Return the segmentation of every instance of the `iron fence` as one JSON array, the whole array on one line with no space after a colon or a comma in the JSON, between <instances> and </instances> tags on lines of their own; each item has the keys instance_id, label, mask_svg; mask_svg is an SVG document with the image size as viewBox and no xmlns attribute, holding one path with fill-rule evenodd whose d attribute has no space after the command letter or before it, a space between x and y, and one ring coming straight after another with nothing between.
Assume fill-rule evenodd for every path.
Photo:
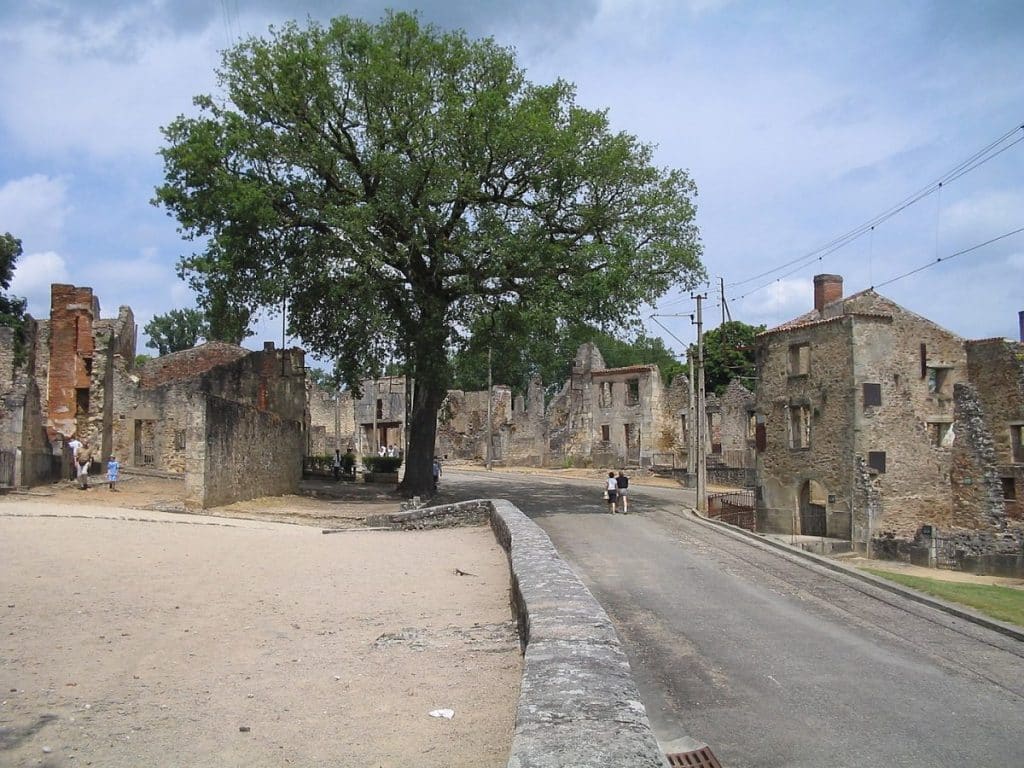
<instances>
[{"instance_id":1,"label":"iron fence","mask_svg":"<svg viewBox=\"0 0 1024 768\"><path fill-rule=\"evenodd\" d=\"M0 487L14 487L15 454L14 451L4 450L0 452Z\"/></svg>"},{"instance_id":2,"label":"iron fence","mask_svg":"<svg viewBox=\"0 0 1024 768\"><path fill-rule=\"evenodd\" d=\"M732 524L750 531L755 531L755 493L751 490L737 490L728 492L709 494L708 499L708 516Z\"/></svg>"}]
</instances>

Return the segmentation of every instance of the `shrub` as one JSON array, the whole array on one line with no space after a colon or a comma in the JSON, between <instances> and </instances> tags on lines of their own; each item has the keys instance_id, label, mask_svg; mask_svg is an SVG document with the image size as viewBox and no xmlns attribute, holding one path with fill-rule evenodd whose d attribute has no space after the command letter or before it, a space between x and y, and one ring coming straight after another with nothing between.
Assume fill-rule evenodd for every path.
<instances>
[{"instance_id":1,"label":"shrub","mask_svg":"<svg viewBox=\"0 0 1024 768\"><path fill-rule=\"evenodd\" d=\"M366 470L372 473L390 473L397 472L402 462L402 457L378 456L374 456L364 456L362 460Z\"/></svg>"}]
</instances>

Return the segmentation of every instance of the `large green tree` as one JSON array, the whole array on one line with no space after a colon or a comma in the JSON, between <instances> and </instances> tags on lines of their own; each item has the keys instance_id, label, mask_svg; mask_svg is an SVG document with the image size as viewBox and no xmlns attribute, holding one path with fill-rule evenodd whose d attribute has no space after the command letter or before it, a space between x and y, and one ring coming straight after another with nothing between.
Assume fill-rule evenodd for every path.
<instances>
[{"instance_id":1,"label":"large green tree","mask_svg":"<svg viewBox=\"0 0 1024 768\"><path fill-rule=\"evenodd\" d=\"M705 386L706 391L721 395L733 379L739 379L743 385L752 390L756 381L755 336L765 330L765 326L752 326L740 321L728 321L704 334Z\"/></svg>"},{"instance_id":2,"label":"large green tree","mask_svg":"<svg viewBox=\"0 0 1024 768\"><path fill-rule=\"evenodd\" d=\"M205 338L207 331L206 319L204 313L196 309L176 309L162 315L156 315L142 328L149 338L146 346L157 350L160 356L192 348L197 344L200 338Z\"/></svg>"},{"instance_id":3,"label":"large green tree","mask_svg":"<svg viewBox=\"0 0 1024 768\"><path fill-rule=\"evenodd\" d=\"M678 284L687 289L703 274L692 200L696 190L686 172L654 167L652 147L610 127L606 112L580 108L570 83L528 83L510 48L422 24L414 14L390 13L377 25L342 16L326 26L288 24L263 39L249 39L226 52L218 72L220 94L196 98L197 115L180 117L164 129L165 182L155 196L178 220L185 236L203 238L204 250L182 260L181 271L201 295L207 283L226 285L236 305L277 308L287 300L289 330L322 358L336 360L354 387L361 372L398 358L416 382L410 425L410 449L403 489L413 494L430 488L437 413L449 383L448 349L480 316L509 306L544 330L559 318L623 326L636 321L636 308Z\"/></svg>"},{"instance_id":4,"label":"large green tree","mask_svg":"<svg viewBox=\"0 0 1024 768\"><path fill-rule=\"evenodd\" d=\"M26 299L8 295L17 260L23 253L21 240L8 233L3 233L0 237L0 290L0 326L10 327L14 332L14 365L21 365L26 359L24 324L26 305Z\"/></svg>"}]
</instances>

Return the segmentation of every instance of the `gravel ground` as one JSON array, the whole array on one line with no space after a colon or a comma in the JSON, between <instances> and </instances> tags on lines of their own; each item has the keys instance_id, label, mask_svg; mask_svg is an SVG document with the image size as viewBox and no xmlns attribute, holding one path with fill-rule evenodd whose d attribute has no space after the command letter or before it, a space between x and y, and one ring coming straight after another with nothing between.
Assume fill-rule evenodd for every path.
<instances>
[{"instance_id":1,"label":"gravel ground","mask_svg":"<svg viewBox=\"0 0 1024 768\"><path fill-rule=\"evenodd\" d=\"M352 530L323 536L320 527L354 527L363 515L398 507L393 498L318 501L295 497L259 500L201 516L164 512L180 501L180 481L131 477L116 493L100 487L84 492L64 484L30 496L7 496L0 506L0 766L503 766L507 761L521 674L518 640L509 611L507 558L486 527L403 533ZM454 709L453 719L429 716L437 709ZM307 525L283 525L267 520L290 519Z\"/></svg>"}]
</instances>

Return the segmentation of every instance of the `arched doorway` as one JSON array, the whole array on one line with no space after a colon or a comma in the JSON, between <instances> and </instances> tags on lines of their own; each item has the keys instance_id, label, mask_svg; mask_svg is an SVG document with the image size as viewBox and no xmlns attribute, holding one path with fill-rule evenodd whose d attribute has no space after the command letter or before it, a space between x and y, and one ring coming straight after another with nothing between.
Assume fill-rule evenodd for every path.
<instances>
[{"instance_id":1,"label":"arched doorway","mask_svg":"<svg viewBox=\"0 0 1024 768\"><path fill-rule=\"evenodd\" d=\"M828 495L824 486L813 480L808 480L803 485L800 492L800 534L823 537L827 535L826 510Z\"/></svg>"}]
</instances>

